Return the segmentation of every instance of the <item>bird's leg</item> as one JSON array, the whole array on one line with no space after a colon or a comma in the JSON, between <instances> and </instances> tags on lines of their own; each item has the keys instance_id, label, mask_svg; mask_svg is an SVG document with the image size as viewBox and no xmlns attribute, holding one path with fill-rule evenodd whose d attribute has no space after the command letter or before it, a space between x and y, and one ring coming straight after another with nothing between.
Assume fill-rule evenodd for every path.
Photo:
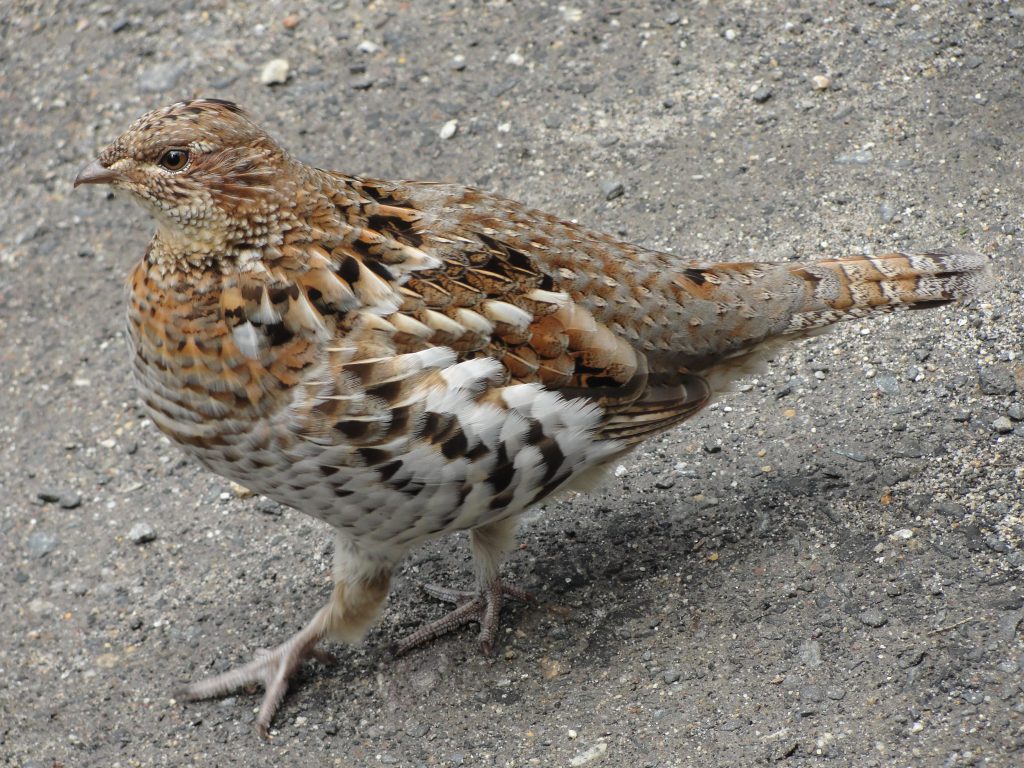
<instances>
[{"instance_id":1,"label":"bird's leg","mask_svg":"<svg viewBox=\"0 0 1024 768\"><path fill-rule=\"evenodd\" d=\"M265 691L256 721L260 734L266 738L272 718L287 690L289 680L305 659L312 657L329 664L334 659L316 646L324 637L351 643L358 642L376 618L389 590L390 570L378 573L369 579L336 579L331 598L316 614L308 624L275 649L259 651L251 662L226 672L191 684L183 692L183 697L192 700L214 697L256 683L262 684Z\"/></svg>"},{"instance_id":2,"label":"bird's leg","mask_svg":"<svg viewBox=\"0 0 1024 768\"><path fill-rule=\"evenodd\" d=\"M500 567L514 540L518 519L511 517L472 529L470 534L471 544L478 585L478 591L462 591L436 585L423 585L424 590L433 596L458 606L439 619L422 626L401 641L394 649L394 654L399 655L471 622L479 622L480 630L478 638L483 652L489 655L493 652L498 630L501 606L507 598L528 602L530 595L526 591L503 583L499 574Z\"/></svg>"}]
</instances>

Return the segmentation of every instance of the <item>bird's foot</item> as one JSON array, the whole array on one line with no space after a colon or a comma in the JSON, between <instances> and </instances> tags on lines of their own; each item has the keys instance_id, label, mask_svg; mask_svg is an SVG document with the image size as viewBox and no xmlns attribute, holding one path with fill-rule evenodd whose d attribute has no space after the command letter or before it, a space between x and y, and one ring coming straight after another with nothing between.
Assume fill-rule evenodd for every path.
<instances>
[{"instance_id":1,"label":"bird's foot","mask_svg":"<svg viewBox=\"0 0 1024 768\"><path fill-rule=\"evenodd\" d=\"M426 583L423 588L428 594L458 606L443 617L422 626L398 643L393 650L395 656L401 655L418 646L429 642L470 622L477 622L480 626L479 641L483 652L488 656L493 653L498 631L500 610L505 600L509 598L522 602L531 601L531 595L523 589L504 584L496 579L491 585L479 592L458 590Z\"/></svg>"},{"instance_id":2,"label":"bird's foot","mask_svg":"<svg viewBox=\"0 0 1024 768\"><path fill-rule=\"evenodd\" d=\"M189 701L220 696L235 690L255 684L262 684L265 691L256 722L261 737L267 738L271 720L287 690L289 680L307 658L314 658L325 664L334 664L334 658L326 652L315 647L321 636L317 622L312 622L285 642L271 650L263 649L257 652L253 661L220 674L193 683L181 692L181 696Z\"/></svg>"}]
</instances>

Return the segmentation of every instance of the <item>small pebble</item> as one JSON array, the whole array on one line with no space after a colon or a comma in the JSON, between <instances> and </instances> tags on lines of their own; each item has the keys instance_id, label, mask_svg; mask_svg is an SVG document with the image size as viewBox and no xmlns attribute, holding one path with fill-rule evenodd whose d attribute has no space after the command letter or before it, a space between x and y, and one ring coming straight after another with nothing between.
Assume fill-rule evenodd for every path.
<instances>
[{"instance_id":1,"label":"small pebble","mask_svg":"<svg viewBox=\"0 0 1024 768\"><path fill-rule=\"evenodd\" d=\"M1010 419L1006 416L1000 416L993 421L991 426L994 431L1001 434L1006 434L1012 432L1014 428L1014 426Z\"/></svg>"},{"instance_id":2,"label":"small pebble","mask_svg":"<svg viewBox=\"0 0 1024 768\"><path fill-rule=\"evenodd\" d=\"M852 152L842 154L836 157L834 162L838 164L849 165L865 165L871 163L873 159L873 154L867 150L857 150Z\"/></svg>"},{"instance_id":3,"label":"small pebble","mask_svg":"<svg viewBox=\"0 0 1024 768\"><path fill-rule=\"evenodd\" d=\"M33 614L42 618L48 618L54 616L58 611L57 606L52 603L41 598L34 598L27 603L27 609Z\"/></svg>"},{"instance_id":4,"label":"small pebble","mask_svg":"<svg viewBox=\"0 0 1024 768\"><path fill-rule=\"evenodd\" d=\"M27 542L29 553L34 557L41 558L52 552L58 546L59 540L57 535L49 532L41 531L36 531L29 535Z\"/></svg>"},{"instance_id":5,"label":"small pebble","mask_svg":"<svg viewBox=\"0 0 1024 768\"><path fill-rule=\"evenodd\" d=\"M232 493L238 498L248 498L254 496L255 494L252 490L236 482L232 481L228 485Z\"/></svg>"},{"instance_id":6,"label":"small pebble","mask_svg":"<svg viewBox=\"0 0 1024 768\"><path fill-rule=\"evenodd\" d=\"M147 523L143 522L139 522L132 526L128 533L128 538L133 544L139 545L153 541L157 538L157 534L153 527Z\"/></svg>"},{"instance_id":7,"label":"small pebble","mask_svg":"<svg viewBox=\"0 0 1024 768\"><path fill-rule=\"evenodd\" d=\"M290 71L290 65L287 59L280 58L269 60L262 68L259 78L260 83L268 86L280 84L284 84L289 79Z\"/></svg>"},{"instance_id":8,"label":"small pebble","mask_svg":"<svg viewBox=\"0 0 1024 768\"><path fill-rule=\"evenodd\" d=\"M854 107L848 103L839 107L832 116L832 119L836 121L840 121L851 115L854 111Z\"/></svg>"},{"instance_id":9,"label":"small pebble","mask_svg":"<svg viewBox=\"0 0 1024 768\"><path fill-rule=\"evenodd\" d=\"M261 513L273 516L281 516L284 508L279 504L269 499L262 499L257 503L256 508Z\"/></svg>"},{"instance_id":10,"label":"small pebble","mask_svg":"<svg viewBox=\"0 0 1024 768\"><path fill-rule=\"evenodd\" d=\"M600 742L570 759L569 764L572 768L577 768L603 759L608 751L607 742Z\"/></svg>"},{"instance_id":11,"label":"small pebble","mask_svg":"<svg viewBox=\"0 0 1024 768\"><path fill-rule=\"evenodd\" d=\"M773 93L769 88L763 86L758 88L752 93L751 98L755 103L762 104L768 101L772 97Z\"/></svg>"},{"instance_id":12,"label":"small pebble","mask_svg":"<svg viewBox=\"0 0 1024 768\"><path fill-rule=\"evenodd\" d=\"M870 627L877 628L884 626L888 621L886 616L878 608L868 608L859 615L859 620L865 625Z\"/></svg>"},{"instance_id":13,"label":"small pebble","mask_svg":"<svg viewBox=\"0 0 1024 768\"><path fill-rule=\"evenodd\" d=\"M875 384L877 389L884 394L891 395L895 395L899 393L899 385L895 377L887 373L878 373L875 378Z\"/></svg>"},{"instance_id":14,"label":"small pebble","mask_svg":"<svg viewBox=\"0 0 1024 768\"><path fill-rule=\"evenodd\" d=\"M58 501L64 495L64 491L56 489L47 488L37 492L36 497L41 501L45 503L53 503Z\"/></svg>"},{"instance_id":15,"label":"small pebble","mask_svg":"<svg viewBox=\"0 0 1024 768\"><path fill-rule=\"evenodd\" d=\"M798 655L800 660L804 665L812 667L821 665L822 662L820 642L812 639L808 639L800 644L798 651Z\"/></svg>"},{"instance_id":16,"label":"small pebble","mask_svg":"<svg viewBox=\"0 0 1024 768\"><path fill-rule=\"evenodd\" d=\"M674 670L664 671L662 677L665 683L669 684L674 683L679 681L681 677L681 672Z\"/></svg>"},{"instance_id":17,"label":"small pebble","mask_svg":"<svg viewBox=\"0 0 1024 768\"><path fill-rule=\"evenodd\" d=\"M515 66L523 66L525 63L525 58L517 51L508 55L505 61L509 64Z\"/></svg>"},{"instance_id":18,"label":"small pebble","mask_svg":"<svg viewBox=\"0 0 1024 768\"><path fill-rule=\"evenodd\" d=\"M453 70L457 71L461 71L465 70L466 66L466 59L464 55L458 54L452 58L449 65Z\"/></svg>"},{"instance_id":19,"label":"small pebble","mask_svg":"<svg viewBox=\"0 0 1024 768\"><path fill-rule=\"evenodd\" d=\"M1008 408L1007 413L1008 418L1015 421L1024 421L1024 404L1015 403Z\"/></svg>"},{"instance_id":20,"label":"small pebble","mask_svg":"<svg viewBox=\"0 0 1024 768\"><path fill-rule=\"evenodd\" d=\"M1016 638L1019 626L1024 622L1024 609L1005 613L997 622L997 633L999 638L1005 642L1011 642ZM1024 665L1024 660L1021 664Z\"/></svg>"},{"instance_id":21,"label":"small pebble","mask_svg":"<svg viewBox=\"0 0 1024 768\"><path fill-rule=\"evenodd\" d=\"M801 701L810 702L820 702L824 700L825 696L824 692L820 686L814 685L806 685L799 690L799 696Z\"/></svg>"},{"instance_id":22,"label":"small pebble","mask_svg":"<svg viewBox=\"0 0 1024 768\"><path fill-rule=\"evenodd\" d=\"M81 494L74 492L67 492L69 493L62 494L58 500L58 505L64 509L75 509L81 506L82 500Z\"/></svg>"},{"instance_id":23,"label":"small pebble","mask_svg":"<svg viewBox=\"0 0 1024 768\"><path fill-rule=\"evenodd\" d=\"M438 134L440 139L445 140L450 139L455 136L458 129L458 122L456 119L452 119L443 124Z\"/></svg>"},{"instance_id":24,"label":"small pebble","mask_svg":"<svg viewBox=\"0 0 1024 768\"><path fill-rule=\"evenodd\" d=\"M815 90L823 91L828 89L831 85L831 80L828 76L822 75L816 75L810 79Z\"/></svg>"},{"instance_id":25,"label":"small pebble","mask_svg":"<svg viewBox=\"0 0 1024 768\"><path fill-rule=\"evenodd\" d=\"M290 30L295 28L299 25L301 18L296 14L290 14L282 20L282 24L285 28Z\"/></svg>"},{"instance_id":26,"label":"small pebble","mask_svg":"<svg viewBox=\"0 0 1024 768\"><path fill-rule=\"evenodd\" d=\"M1010 395L1016 393L1016 384L1013 369L1008 365L995 364L981 370L979 374L979 380L982 393L986 395Z\"/></svg>"},{"instance_id":27,"label":"small pebble","mask_svg":"<svg viewBox=\"0 0 1024 768\"><path fill-rule=\"evenodd\" d=\"M623 195L624 191L624 185L621 181L615 180L604 180L600 182L600 188L605 200L610 201Z\"/></svg>"},{"instance_id":28,"label":"small pebble","mask_svg":"<svg viewBox=\"0 0 1024 768\"><path fill-rule=\"evenodd\" d=\"M885 201L878 206L878 212L884 223L888 223L892 221L896 214L894 207Z\"/></svg>"},{"instance_id":29,"label":"small pebble","mask_svg":"<svg viewBox=\"0 0 1024 768\"><path fill-rule=\"evenodd\" d=\"M429 732L431 724L417 721L409 721L405 726L405 733L409 736L415 738L421 738Z\"/></svg>"}]
</instances>

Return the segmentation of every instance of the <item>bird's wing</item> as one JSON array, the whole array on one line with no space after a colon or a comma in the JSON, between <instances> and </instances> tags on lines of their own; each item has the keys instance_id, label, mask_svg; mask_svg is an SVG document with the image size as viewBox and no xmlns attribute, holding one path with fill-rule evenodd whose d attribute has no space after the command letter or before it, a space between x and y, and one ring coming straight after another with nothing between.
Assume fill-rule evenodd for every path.
<instances>
[{"instance_id":1,"label":"bird's wing","mask_svg":"<svg viewBox=\"0 0 1024 768\"><path fill-rule=\"evenodd\" d=\"M250 306L282 306L263 319L280 319L285 332L313 328L331 352L320 378L326 388L319 396L343 404L356 376L360 389L379 393L361 405L360 424L399 423L380 416L437 382L444 366L485 357L502 366L487 388L527 383L599 406L603 415L595 436L634 443L699 411L713 396L708 376L718 382L748 368L764 341L795 333L806 333L836 320L918 303L943 302L978 289L985 260L972 254L938 253L824 261L808 265L695 262L625 244L506 199L463 187L377 180L321 173L318 177L326 202L308 229L282 245L280 260L263 260L280 280L277 289L239 291ZM448 363L424 363L439 348L453 351ZM339 404L324 423L343 421ZM348 432L359 432L348 405Z\"/></svg>"}]
</instances>

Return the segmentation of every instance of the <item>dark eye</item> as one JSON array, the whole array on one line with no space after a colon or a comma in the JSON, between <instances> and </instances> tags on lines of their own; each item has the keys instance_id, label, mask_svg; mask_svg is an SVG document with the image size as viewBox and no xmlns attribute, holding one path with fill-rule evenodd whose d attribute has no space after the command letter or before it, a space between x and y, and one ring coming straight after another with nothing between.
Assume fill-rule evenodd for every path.
<instances>
[{"instance_id":1,"label":"dark eye","mask_svg":"<svg viewBox=\"0 0 1024 768\"><path fill-rule=\"evenodd\" d=\"M185 167L189 159L189 153L187 149L174 148L166 151L159 159L159 164L164 168L170 171L178 171Z\"/></svg>"}]
</instances>

